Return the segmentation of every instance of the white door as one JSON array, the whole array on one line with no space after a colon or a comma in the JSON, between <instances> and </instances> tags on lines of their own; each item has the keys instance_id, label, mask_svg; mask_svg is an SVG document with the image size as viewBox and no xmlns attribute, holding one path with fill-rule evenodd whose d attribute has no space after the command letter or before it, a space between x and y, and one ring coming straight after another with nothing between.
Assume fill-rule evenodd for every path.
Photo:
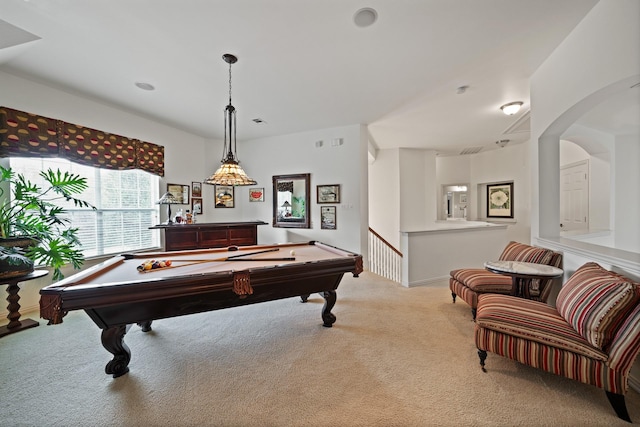
<instances>
[{"instance_id":1,"label":"white door","mask_svg":"<svg viewBox=\"0 0 640 427\"><path fill-rule=\"evenodd\" d=\"M589 219L589 198L588 177L589 167L588 160L561 167L560 186L561 184L560 205L560 209L561 231L588 229Z\"/></svg>"}]
</instances>

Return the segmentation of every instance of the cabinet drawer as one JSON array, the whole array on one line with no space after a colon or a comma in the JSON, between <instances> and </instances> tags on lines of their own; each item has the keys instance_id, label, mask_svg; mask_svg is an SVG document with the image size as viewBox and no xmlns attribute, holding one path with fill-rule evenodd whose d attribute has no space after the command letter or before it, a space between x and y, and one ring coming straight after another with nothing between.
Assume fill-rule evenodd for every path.
<instances>
[{"instance_id":1,"label":"cabinet drawer","mask_svg":"<svg viewBox=\"0 0 640 427\"><path fill-rule=\"evenodd\" d=\"M253 245L257 244L257 234L255 228L230 228L229 231L229 241L230 245Z\"/></svg>"},{"instance_id":2,"label":"cabinet drawer","mask_svg":"<svg viewBox=\"0 0 640 427\"><path fill-rule=\"evenodd\" d=\"M173 230L165 232L165 240L166 250L179 250L194 249L198 248L198 232L195 230Z\"/></svg>"},{"instance_id":3,"label":"cabinet drawer","mask_svg":"<svg viewBox=\"0 0 640 427\"><path fill-rule=\"evenodd\" d=\"M226 229L212 229L208 230L200 230L199 235L198 248L206 248L225 247L229 245L228 232Z\"/></svg>"}]
</instances>

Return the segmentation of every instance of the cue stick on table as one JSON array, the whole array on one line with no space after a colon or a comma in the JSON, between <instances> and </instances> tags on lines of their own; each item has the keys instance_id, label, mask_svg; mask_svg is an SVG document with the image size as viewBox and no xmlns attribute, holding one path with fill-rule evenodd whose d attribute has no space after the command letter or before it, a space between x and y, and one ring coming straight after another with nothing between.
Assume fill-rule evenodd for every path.
<instances>
[{"instance_id":1,"label":"cue stick on table","mask_svg":"<svg viewBox=\"0 0 640 427\"><path fill-rule=\"evenodd\" d=\"M200 260L180 265L174 265L156 268L137 270L141 273L147 273L169 269L183 267L197 264L201 264L210 262L239 261L294 261L297 259L294 257L285 257L281 258L243 258L227 259L205 260Z\"/></svg>"},{"instance_id":2,"label":"cue stick on table","mask_svg":"<svg viewBox=\"0 0 640 427\"><path fill-rule=\"evenodd\" d=\"M207 262L220 261L225 261L247 256L259 254L269 252L280 251L279 247L270 249L254 252L243 254L241 254L225 257L213 259L183 259L179 261ZM121 256L126 260L134 259L138 255L134 254L122 254ZM139 255L144 255L143 253Z\"/></svg>"},{"instance_id":3,"label":"cue stick on table","mask_svg":"<svg viewBox=\"0 0 640 427\"><path fill-rule=\"evenodd\" d=\"M184 262L191 261L186 264L167 266L158 268L144 269L140 269L140 265L137 270L142 273L146 273L160 270L164 270L168 268L177 268L192 265L203 263L212 262L239 261L295 261L295 257L269 258L242 258L247 256L270 252L279 251L279 247L255 252L214 259L185 259L177 260ZM135 258L135 255L131 254L123 254L122 256L126 259L131 259Z\"/></svg>"}]
</instances>

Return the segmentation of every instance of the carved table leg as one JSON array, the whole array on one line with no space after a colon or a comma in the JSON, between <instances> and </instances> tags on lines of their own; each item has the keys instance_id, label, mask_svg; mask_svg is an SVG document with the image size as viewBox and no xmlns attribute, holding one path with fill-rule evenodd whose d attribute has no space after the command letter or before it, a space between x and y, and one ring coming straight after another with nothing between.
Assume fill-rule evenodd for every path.
<instances>
[{"instance_id":1,"label":"carved table leg","mask_svg":"<svg viewBox=\"0 0 640 427\"><path fill-rule=\"evenodd\" d=\"M152 321L146 321L142 322L139 322L137 323L143 332L149 332L152 330L151 325Z\"/></svg>"},{"instance_id":2,"label":"carved table leg","mask_svg":"<svg viewBox=\"0 0 640 427\"><path fill-rule=\"evenodd\" d=\"M322 318L324 322L323 326L327 327L331 327L336 320L336 316L331 313L331 309L335 306L337 295L335 290L331 290L329 291L324 291L323 295L325 302L322 313Z\"/></svg>"},{"instance_id":3,"label":"carved table leg","mask_svg":"<svg viewBox=\"0 0 640 427\"><path fill-rule=\"evenodd\" d=\"M34 327L39 325L39 323L31 319L26 319L20 320L21 314L19 311L21 307L19 303L20 297L19 293L20 289L17 283L12 283L7 286L6 291L8 295L6 299L8 303L7 309L8 313L7 318L10 322L6 325L0 327L0 337L28 328Z\"/></svg>"},{"instance_id":4,"label":"carved table leg","mask_svg":"<svg viewBox=\"0 0 640 427\"><path fill-rule=\"evenodd\" d=\"M102 330L102 336L101 334L102 343L105 349L114 355L114 358L106 365L105 370L106 374L112 374L114 379L129 372L128 365L132 356L129 348L124 342L124 336L128 329L128 325L121 325Z\"/></svg>"}]
</instances>

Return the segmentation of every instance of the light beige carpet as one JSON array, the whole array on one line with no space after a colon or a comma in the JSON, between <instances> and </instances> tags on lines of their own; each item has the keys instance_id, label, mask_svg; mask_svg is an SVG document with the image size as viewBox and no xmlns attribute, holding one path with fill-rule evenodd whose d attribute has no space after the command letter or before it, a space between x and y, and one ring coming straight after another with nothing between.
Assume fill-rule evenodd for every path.
<instances>
[{"instance_id":1,"label":"light beige carpet","mask_svg":"<svg viewBox=\"0 0 640 427\"><path fill-rule=\"evenodd\" d=\"M488 374L481 371L473 341L473 324L468 306L462 302L452 304L448 287L405 288L366 272L358 279L346 275L338 290L338 300L333 312L338 318L333 328L323 328L320 314L324 299L314 294L305 305L296 298L156 321L153 332L146 334L134 325L124 339L132 350L131 373L115 380L103 372L110 355L100 344L100 331L84 312L71 312L60 326L40 326L0 339L0 426L462 426L601 426L629 425L616 417L602 390L532 369L492 354L487 359ZM630 390L626 402L632 419L640 423L640 394Z\"/></svg>"}]
</instances>

